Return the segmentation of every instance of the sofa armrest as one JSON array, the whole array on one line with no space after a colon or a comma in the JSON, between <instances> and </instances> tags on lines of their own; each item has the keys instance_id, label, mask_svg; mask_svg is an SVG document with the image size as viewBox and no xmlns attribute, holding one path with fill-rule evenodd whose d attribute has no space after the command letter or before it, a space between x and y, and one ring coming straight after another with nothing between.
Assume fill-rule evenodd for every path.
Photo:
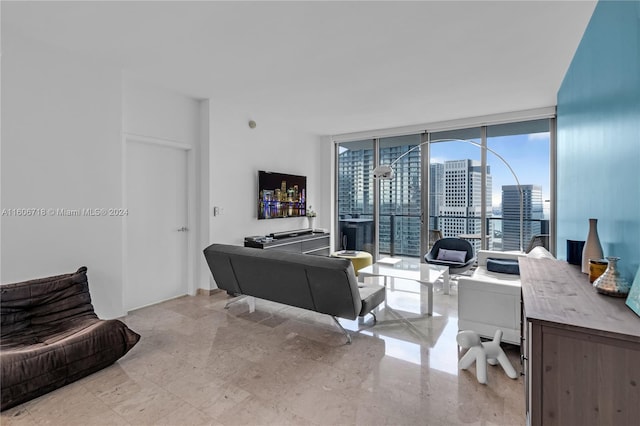
<instances>
[{"instance_id":1,"label":"sofa armrest","mask_svg":"<svg viewBox=\"0 0 640 426\"><path fill-rule=\"evenodd\" d=\"M526 254L522 252L507 252L487 250L479 250L477 257L478 262L478 266L486 266L487 259L491 258L502 259L510 259L517 260L519 257L526 256Z\"/></svg>"}]
</instances>

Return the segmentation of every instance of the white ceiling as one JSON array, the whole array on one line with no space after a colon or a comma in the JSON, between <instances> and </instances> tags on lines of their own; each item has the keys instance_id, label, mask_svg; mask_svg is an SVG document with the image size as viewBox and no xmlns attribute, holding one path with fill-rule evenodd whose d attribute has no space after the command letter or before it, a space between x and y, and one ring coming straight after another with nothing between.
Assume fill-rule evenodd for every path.
<instances>
[{"instance_id":1,"label":"white ceiling","mask_svg":"<svg viewBox=\"0 0 640 426\"><path fill-rule=\"evenodd\" d=\"M441 121L556 105L556 94L596 4L596 1L538 1L306 2L179 2L2 2L2 38L15 31L27 36L123 69L127 75L198 98L207 98L240 111L257 120L273 118L286 120L302 130L320 134L334 134Z\"/></svg>"}]
</instances>

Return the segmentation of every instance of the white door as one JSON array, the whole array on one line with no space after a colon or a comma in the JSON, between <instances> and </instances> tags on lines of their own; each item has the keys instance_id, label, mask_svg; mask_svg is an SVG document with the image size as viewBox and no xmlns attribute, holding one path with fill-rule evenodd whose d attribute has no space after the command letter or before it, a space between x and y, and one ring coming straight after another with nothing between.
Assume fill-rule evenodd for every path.
<instances>
[{"instance_id":1,"label":"white door","mask_svg":"<svg viewBox=\"0 0 640 426\"><path fill-rule=\"evenodd\" d=\"M189 293L186 270L187 254L187 150L147 143L127 141L126 191L128 212L127 221L127 249L125 261L127 272L124 294L124 306L127 311Z\"/></svg>"}]
</instances>

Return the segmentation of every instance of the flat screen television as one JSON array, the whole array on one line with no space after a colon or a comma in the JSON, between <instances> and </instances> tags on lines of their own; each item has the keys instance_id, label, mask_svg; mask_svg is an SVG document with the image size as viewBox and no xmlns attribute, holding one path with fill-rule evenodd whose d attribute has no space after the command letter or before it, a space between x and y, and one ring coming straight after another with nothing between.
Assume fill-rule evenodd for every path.
<instances>
[{"instance_id":1,"label":"flat screen television","mask_svg":"<svg viewBox=\"0 0 640 426\"><path fill-rule=\"evenodd\" d=\"M281 173L262 171L258 171L258 219L266 219L296 217L302 217L306 215L306 176L293 175Z\"/></svg>"}]
</instances>

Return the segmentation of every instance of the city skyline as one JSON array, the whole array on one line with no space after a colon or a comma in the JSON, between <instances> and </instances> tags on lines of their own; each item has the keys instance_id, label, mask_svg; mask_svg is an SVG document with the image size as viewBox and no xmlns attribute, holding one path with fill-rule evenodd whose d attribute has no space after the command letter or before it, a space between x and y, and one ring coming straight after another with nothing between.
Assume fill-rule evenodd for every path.
<instances>
[{"instance_id":1,"label":"city skyline","mask_svg":"<svg viewBox=\"0 0 640 426\"><path fill-rule=\"evenodd\" d=\"M509 164L515 172L521 185L540 185L542 189L542 196L543 202L550 199L550 180L548 167L550 159L549 148L550 136L549 132L513 135L487 138L488 147L500 154ZM431 154L430 163L442 163L446 161L466 158L479 160L481 155L478 147L463 142L450 141L441 143L435 143L431 145ZM493 177L493 190L492 207L501 207L501 186L506 185L512 185L516 183L514 177L505 165L489 151L487 157L487 164L491 166L491 173ZM540 164L547 165L547 168L532 167L532 164ZM480 142L480 140L470 139L475 142Z\"/></svg>"},{"instance_id":2,"label":"city skyline","mask_svg":"<svg viewBox=\"0 0 640 426\"><path fill-rule=\"evenodd\" d=\"M338 176L338 218L364 218L373 219L373 205L379 202L379 252L419 256L422 208L421 187L423 183L421 160L421 149L414 149L420 142L419 134L380 139L379 164L390 164L408 152L400 161L394 164L395 176L393 180L378 180L380 187L380 200L374 200L373 189L374 143L365 141L340 144L339 149ZM431 161L428 170L431 175L428 202L429 208L428 229L452 228L449 236L480 233L480 211L485 207L486 217L490 218L487 231L499 250L502 246L502 221L496 213L503 213L503 187L515 185L516 181L509 169L491 152L487 152L487 203L480 203L481 151L477 146L457 141L430 144ZM500 154L515 171L521 185L534 185L539 187L541 196L536 197L542 201L549 198L549 132L487 138L488 147ZM444 165L449 162L467 162L469 172L474 174L465 178L465 192L450 193L460 205L441 210L437 205L445 201L446 183L434 177L444 175ZM519 226L514 240L519 240ZM435 223L434 215L439 217Z\"/></svg>"}]
</instances>

